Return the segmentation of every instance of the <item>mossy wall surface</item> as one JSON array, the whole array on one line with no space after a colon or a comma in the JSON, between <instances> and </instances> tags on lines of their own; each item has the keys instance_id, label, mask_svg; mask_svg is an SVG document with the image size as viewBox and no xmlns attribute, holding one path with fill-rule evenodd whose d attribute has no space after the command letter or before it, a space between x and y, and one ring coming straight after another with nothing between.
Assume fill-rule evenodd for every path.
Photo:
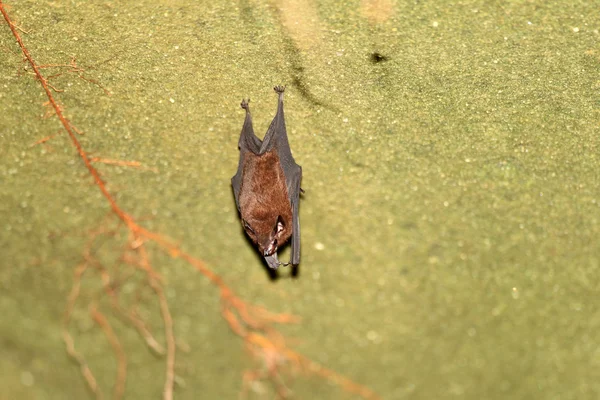
<instances>
[{"instance_id":1,"label":"mossy wall surface","mask_svg":"<svg viewBox=\"0 0 600 400\"><path fill-rule=\"evenodd\" d=\"M600 397L599 228L600 60L598 2L472 1L451 2L242 0L238 2L215 1L57 2L13 1L8 9L35 61L41 65L77 63L85 72L70 72L64 67L42 69L50 79L67 118L85 134L77 138L93 157L139 161L144 168L96 164L119 204L142 225L173 239L217 273L246 301L303 317L301 324L279 327L297 351L379 393L383 399L596 399ZM88 173L56 117L45 118L47 97L27 66L5 21L0 22L0 368L0 399L91 399L77 366L67 356L61 336L61 322L76 269L91 231L104 225L109 206ZM302 262L296 280L285 270L273 281L243 235L229 183L238 166L237 142L244 114L238 103L250 96L256 132L262 136L276 110L275 84L286 84L286 122L294 158L303 167ZM243 371L256 365L219 313L218 291L197 271L149 244L153 264L163 277L179 343L176 399L234 399L241 392ZM107 395L114 380L116 366L109 342L88 316L86 305L101 286L85 280L71 330ZM160 398L165 361L152 355L134 330L114 321L130 363L125 399ZM320 379L299 374L290 386L297 398L344 399L350 396ZM103 264L116 263L121 237L115 237L96 251ZM160 313L151 295L140 312L160 333ZM253 386L249 398L272 398L267 384ZM34 142L58 134L42 145Z\"/></svg>"}]
</instances>

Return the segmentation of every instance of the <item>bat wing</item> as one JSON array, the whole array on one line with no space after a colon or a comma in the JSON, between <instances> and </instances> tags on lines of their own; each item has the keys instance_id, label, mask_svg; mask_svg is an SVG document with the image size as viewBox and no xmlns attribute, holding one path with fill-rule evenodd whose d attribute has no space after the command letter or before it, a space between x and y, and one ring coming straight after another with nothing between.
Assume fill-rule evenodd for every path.
<instances>
[{"instance_id":1,"label":"bat wing","mask_svg":"<svg viewBox=\"0 0 600 400\"><path fill-rule=\"evenodd\" d=\"M286 178L287 191L292 209L292 236L291 249L292 253L291 260L292 265L298 265L300 261L300 238L299 205L300 187L302 176L302 168L295 161L292 155L288 140L285 123L283 105L283 96L285 88L280 86L274 88L279 96L277 112L260 147L260 155L275 148L278 154L283 172Z\"/></svg>"},{"instance_id":2,"label":"bat wing","mask_svg":"<svg viewBox=\"0 0 600 400\"><path fill-rule=\"evenodd\" d=\"M249 101L243 100L241 104L241 107L246 110L246 115L245 119L238 143L238 147L240 151L240 155L237 173L232 177L231 182L234 192L235 201L239 212L239 194L241 187L242 180L244 159L247 152L251 152L255 154L259 154L262 142L254 133L252 122L252 119L249 107Z\"/></svg>"},{"instance_id":3,"label":"bat wing","mask_svg":"<svg viewBox=\"0 0 600 400\"><path fill-rule=\"evenodd\" d=\"M293 226L291 248L292 253L291 262L293 266L297 266L300 261L300 230L299 215L300 185L302 177L302 168L296 164L294 169L290 168L290 173L286 172L286 177L288 188L288 192L292 208L292 222Z\"/></svg>"}]
</instances>

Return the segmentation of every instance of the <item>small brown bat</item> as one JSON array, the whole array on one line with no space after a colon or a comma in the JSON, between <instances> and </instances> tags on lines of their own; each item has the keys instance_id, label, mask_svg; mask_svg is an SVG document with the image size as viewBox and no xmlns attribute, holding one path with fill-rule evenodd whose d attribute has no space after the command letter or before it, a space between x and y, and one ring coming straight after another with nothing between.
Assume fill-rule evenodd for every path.
<instances>
[{"instance_id":1,"label":"small brown bat","mask_svg":"<svg viewBox=\"0 0 600 400\"><path fill-rule=\"evenodd\" d=\"M277 86L274 89L279 95L277 112L262 142L254 133L248 101L242 100L241 107L247 111L238 144L240 155L237 173L231 180L236 202L245 232L257 247L271 269L277 269L279 265L298 265L300 261L300 229L298 211L302 170L292 156L287 135L284 117L283 100L285 87ZM291 238L291 260L287 263L281 263L277 257L277 250Z\"/></svg>"}]
</instances>

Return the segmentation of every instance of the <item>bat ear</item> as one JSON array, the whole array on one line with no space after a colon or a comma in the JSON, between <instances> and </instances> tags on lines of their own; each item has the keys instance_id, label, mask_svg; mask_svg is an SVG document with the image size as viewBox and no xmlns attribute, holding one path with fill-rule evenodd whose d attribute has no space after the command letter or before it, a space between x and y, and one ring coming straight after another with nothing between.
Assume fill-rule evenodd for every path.
<instances>
[{"instance_id":1,"label":"bat ear","mask_svg":"<svg viewBox=\"0 0 600 400\"><path fill-rule=\"evenodd\" d=\"M274 229L274 233L277 234L284 230L285 226L283 219L281 216L278 216L278 218Z\"/></svg>"}]
</instances>

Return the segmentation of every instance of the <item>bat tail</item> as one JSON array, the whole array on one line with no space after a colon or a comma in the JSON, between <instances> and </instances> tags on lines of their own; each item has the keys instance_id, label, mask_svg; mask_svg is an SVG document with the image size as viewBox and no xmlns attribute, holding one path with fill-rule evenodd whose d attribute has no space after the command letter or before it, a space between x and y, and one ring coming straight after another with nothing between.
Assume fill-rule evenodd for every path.
<instances>
[{"instance_id":1,"label":"bat tail","mask_svg":"<svg viewBox=\"0 0 600 400\"><path fill-rule=\"evenodd\" d=\"M242 106L240 107L249 112L249 105L250 99L243 99L240 105Z\"/></svg>"}]
</instances>

